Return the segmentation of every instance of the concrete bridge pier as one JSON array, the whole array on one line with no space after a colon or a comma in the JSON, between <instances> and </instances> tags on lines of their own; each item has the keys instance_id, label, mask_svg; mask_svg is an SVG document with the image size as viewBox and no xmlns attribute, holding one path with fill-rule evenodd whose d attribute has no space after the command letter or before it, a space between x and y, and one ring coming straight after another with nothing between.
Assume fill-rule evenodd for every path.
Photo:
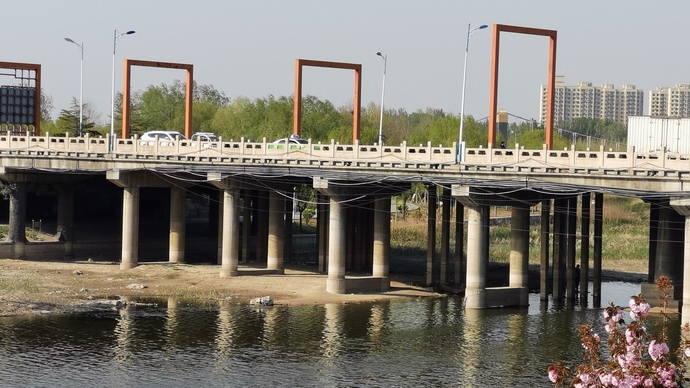
<instances>
[{"instance_id":1,"label":"concrete bridge pier","mask_svg":"<svg viewBox=\"0 0 690 388\"><path fill-rule=\"evenodd\" d=\"M551 285L549 281L552 280L549 275L550 274L549 265L549 250L550 220L551 200L548 199L541 202L541 229L540 233L541 245L540 276L540 301L543 303L548 301L549 289Z\"/></svg>"},{"instance_id":2,"label":"concrete bridge pier","mask_svg":"<svg viewBox=\"0 0 690 388\"><path fill-rule=\"evenodd\" d=\"M285 234L285 197L275 189L269 192L268 225L267 254L267 269L276 271L276 273L283 273Z\"/></svg>"},{"instance_id":3,"label":"concrete bridge pier","mask_svg":"<svg viewBox=\"0 0 690 388\"><path fill-rule=\"evenodd\" d=\"M464 206L460 201L456 200L455 240L454 267L454 284L457 288L464 284L466 276L466 269L464 255Z\"/></svg>"},{"instance_id":4,"label":"concrete bridge pier","mask_svg":"<svg viewBox=\"0 0 690 388\"><path fill-rule=\"evenodd\" d=\"M222 240L222 249L220 277L233 277L239 275L238 267L239 257L239 210L238 206L239 198L239 189L235 186L236 182L229 180L223 191L223 203L222 207L223 211Z\"/></svg>"},{"instance_id":5,"label":"concrete bridge pier","mask_svg":"<svg viewBox=\"0 0 690 388\"><path fill-rule=\"evenodd\" d=\"M673 199L672 203L668 200L661 202L658 210L659 218L657 233L656 253L654 267L654 282L642 284L641 293L652 306L660 304L658 298L659 294L656 288L656 279L662 275L668 277L672 284L670 307L678 307L678 301L682 300L684 262L683 258L686 216L680 215L687 211L684 204L685 199Z\"/></svg>"},{"instance_id":6,"label":"concrete bridge pier","mask_svg":"<svg viewBox=\"0 0 690 388\"><path fill-rule=\"evenodd\" d=\"M27 185L26 181L15 180L5 185L9 188L10 203L8 240L12 243L14 253L13 258L23 258L25 254L26 237L25 232L26 225Z\"/></svg>"},{"instance_id":7,"label":"concrete bridge pier","mask_svg":"<svg viewBox=\"0 0 690 388\"><path fill-rule=\"evenodd\" d=\"M72 185L64 184L58 196L57 219L57 240L63 242L64 250L64 257L67 259L73 259L74 257L73 247L74 241L73 229L74 221L74 190Z\"/></svg>"},{"instance_id":8,"label":"concrete bridge pier","mask_svg":"<svg viewBox=\"0 0 690 388\"><path fill-rule=\"evenodd\" d=\"M529 242L530 220L530 206L512 206L511 219L510 246L511 246L509 262L510 262L509 275L509 287L519 289L519 306L529 306L529 286L528 281L529 259Z\"/></svg>"},{"instance_id":9,"label":"concrete bridge pier","mask_svg":"<svg viewBox=\"0 0 690 388\"><path fill-rule=\"evenodd\" d=\"M346 270L346 244L345 227L347 220L347 212L345 206L341 203L342 199L340 196L331 195L329 199L329 244L328 255L329 259L328 266L328 275L326 287L327 292L338 294L343 294L347 293L347 286L345 278Z\"/></svg>"},{"instance_id":10,"label":"concrete bridge pier","mask_svg":"<svg viewBox=\"0 0 690 388\"><path fill-rule=\"evenodd\" d=\"M683 284L690 284L690 198L684 198L680 199L672 199L669 204L678 212L685 217L684 228L683 270ZM684 287L682 291L682 307L690 306L690 287ZM681 309L681 327L685 324L690 322L690 307Z\"/></svg>"},{"instance_id":11,"label":"concrete bridge pier","mask_svg":"<svg viewBox=\"0 0 690 388\"><path fill-rule=\"evenodd\" d=\"M242 263L248 263L250 259L250 239L252 219L252 204L255 199L251 194L251 190L244 189L243 192L243 198L242 219L243 217L242 228L241 255L240 259Z\"/></svg>"},{"instance_id":12,"label":"concrete bridge pier","mask_svg":"<svg viewBox=\"0 0 690 388\"><path fill-rule=\"evenodd\" d=\"M138 247L139 225L139 215L140 187L128 186L123 189L123 218L122 241L122 255L120 267L121 270L131 269L138 265Z\"/></svg>"},{"instance_id":13,"label":"concrete bridge pier","mask_svg":"<svg viewBox=\"0 0 690 388\"><path fill-rule=\"evenodd\" d=\"M450 262L450 225L451 203L451 192L449 187L443 187L441 202L442 204L441 240L440 261L440 283L446 284L449 278Z\"/></svg>"},{"instance_id":14,"label":"concrete bridge pier","mask_svg":"<svg viewBox=\"0 0 690 388\"><path fill-rule=\"evenodd\" d=\"M430 286L437 282L436 245L436 222L437 200L436 185L427 185L428 197L428 213L427 244L426 277L426 285Z\"/></svg>"},{"instance_id":15,"label":"concrete bridge pier","mask_svg":"<svg viewBox=\"0 0 690 388\"><path fill-rule=\"evenodd\" d=\"M487 251L484 247L489 245L489 235L488 231L489 221L489 206L469 206L469 204L465 204L467 211L468 228L467 247L467 271L465 295L465 309L483 309L487 307L486 273L488 261Z\"/></svg>"},{"instance_id":16,"label":"concrete bridge pier","mask_svg":"<svg viewBox=\"0 0 690 388\"><path fill-rule=\"evenodd\" d=\"M344 188L340 185L329 185L329 181L318 177L314 181L313 186L318 192L328 197L329 204L328 215L328 245L327 278L326 288L327 292L338 294L387 291L390 287L389 271L390 241L390 197L380 197L375 200L373 233L370 226L364 227L359 223L352 224L348 219L348 204L347 199L354 195L357 196L361 193L351 188ZM347 225L353 226L358 225L368 233L373 234L373 238L356 240L371 245L366 249L373 257L370 268L372 276L354 276L346 277L348 250L348 235L352 232ZM366 250L357 248L361 253Z\"/></svg>"},{"instance_id":17,"label":"concrete bridge pier","mask_svg":"<svg viewBox=\"0 0 690 388\"><path fill-rule=\"evenodd\" d=\"M375 202L374 223L374 232L372 277L381 279L381 291L384 292L390 289L389 269L390 255L390 219L391 197L378 197Z\"/></svg>"},{"instance_id":18,"label":"concrete bridge pier","mask_svg":"<svg viewBox=\"0 0 690 388\"><path fill-rule=\"evenodd\" d=\"M566 284L565 277L565 266L564 253L566 246L564 237L566 236L566 219L567 199L554 199L553 245L552 253L553 259L553 271L552 269L553 279L552 292L553 300L560 302L565 295Z\"/></svg>"},{"instance_id":19,"label":"concrete bridge pier","mask_svg":"<svg viewBox=\"0 0 690 388\"><path fill-rule=\"evenodd\" d=\"M184 263L185 261L186 204L186 190L180 187L173 186L171 189L170 212L169 254L169 261L172 263Z\"/></svg>"}]
</instances>

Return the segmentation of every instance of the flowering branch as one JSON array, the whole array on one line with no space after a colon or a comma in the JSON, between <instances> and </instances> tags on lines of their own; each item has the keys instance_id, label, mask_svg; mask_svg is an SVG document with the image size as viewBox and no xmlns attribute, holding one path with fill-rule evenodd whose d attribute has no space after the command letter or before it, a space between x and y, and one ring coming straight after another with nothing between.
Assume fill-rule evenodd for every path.
<instances>
[{"instance_id":1,"label":"flowering branch","mask_svg":"<svg viewBox=\"0 0 690 388\"><path fill-rule=\"evenodd\" d=\"M659 334L651 335L647 333L645 322L650 310L650 306L641 295L632 296L629 303L630 324L626 325L624 317L625 312L613 303L604 310L603 317L606 322L605 329L609 336L607 343L611 360L605 362L601 359L600 346L600 339L589 324L581 324L578 331L584 349L583 362L576 368L575 373L570 382L570 369L561 361L551 364L547 370L549 379L558 387L568 385L578 388L591 387L679 387L685 369L683 364L690 359L690 325L684 325L681 347L678 351L678 366L670 362L666 323L669 317L666 312L671 284L667 277L661 276L656 283L662 300L662 329Z\"/></svg>"}]
</instances>

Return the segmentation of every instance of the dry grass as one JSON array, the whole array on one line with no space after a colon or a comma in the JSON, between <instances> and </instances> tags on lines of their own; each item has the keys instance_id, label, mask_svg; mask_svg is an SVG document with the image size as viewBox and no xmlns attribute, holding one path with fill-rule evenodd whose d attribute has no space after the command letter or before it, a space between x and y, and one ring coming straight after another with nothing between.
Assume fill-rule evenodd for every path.
<instances>
[{"instance_id":1,"label":"dry grass","mask_svg":"<svg viewBox=\"0 0 690 388\"><path fill-rule=\"evenodd\" d=\"M646 273L648 266L648 240L649 206L641 200L621 197L605 196L602 244L603 269L613 271L623 269L627 272L638 273ZM393 220L391 226L391 248L417 248L426 252L427 234L426 209L422 206L419 211L405 219L401 217ZM490 231L490 261L507 264L510 251L510 224L502 226L491 226ZM540 225L531 225L530 230L530 264L539 264L541 259L541 232ZM510 217L510 208L500 207L492 207L490 211L491 217ZM437 228L436 232L437 252L440 252L441 229L439 212L437 216ZM578 217L578 230L576 240L576 257L580 258L581 252L580 222ZM451 221L450 240L451 252L455 246L455 223ZM590 225L589 252L590 261L593 257L593 223ZM541 208L537 205L532 211L539 212ZM553 239L551 234L549 241L551 246ZM593 210L590 216L593 222ZM455 219L454 214L451 219Z\"/></svg>"}]
</instances>

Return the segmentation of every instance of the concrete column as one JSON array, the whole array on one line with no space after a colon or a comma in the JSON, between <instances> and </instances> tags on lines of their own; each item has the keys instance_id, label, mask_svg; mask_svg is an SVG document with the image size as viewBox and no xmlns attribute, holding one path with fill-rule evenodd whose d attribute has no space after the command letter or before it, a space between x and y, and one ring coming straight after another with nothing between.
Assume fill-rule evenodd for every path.
<instances>
[{"instance_id":1,"label":"concrete column","mask_svg":"<svg viewBox=\"0 0 690 388\"><path fill-rule=\"evenodd\" d=\"M509 282L509 287L520 287L520 306L526 306L529 304L528 297L528 279L529 251L530 209L526 206L513 206L511 214L511 239L510 243L511 247L510 255Z\"/></svg>"},{"instance_id":2,"label":"concrete column","mask_svg":"<svg viewBox=\"0 0 690 388\"><path fill-rule=\"evenodd\" d=\"M467 276L466 281L465 304L465 309L481 309L486 308L486 271L488 258L485 254L485 246L488 245L488 234L485 227L489 222L489 206L466 206L468 219L467 262Z\"/></svg>"},{"instance_id":3,"label":"concrete column","mask_svg":"<svg viewBox=\"0 0 690 388\"><path fill-rule=\"evenodd\" d=\"M683 284L686 285L683 289L683 294L681 313L681 327L685 324L690 322L690 285L690 274L690 216L685 216L684 241L684 258L683 262L684 266L683 275Z\"/></svg>"},{"instance_id":4,"label":"concrete column","mask_svg":"<svg viewBox=\"0 0 690 388\"><path fill-rule=\"evenodd\" d=\"M553 199L553 248L552 252L553 258L553 282L552 289L553 299L556 301L560 300L564 295L563 288L563 275L562 271L563 265L563 259L561 256L561 236L563 233L563 213L565 208L563 199Z\"/></svg>"},{"instance_id":5,"label":"concrete column","mask_svg":"<svg viewBox=\"0 0 690 388\"><path fill-rule=\"evenodd\" d=\"M436 213L437 207L436 202L437 198L436 191L436 186L432 185L427 186L428 196L428 222L427 245L427 257L426 280L426 285L429 286L435 283L435 271L434 264L435 260L436 238Z\"/></svg>"},{"instance_id":6,"label":"concrete column","mask_svg":"<svg viewBox=\"0 0 690 388\"><path fill-rule=\"evenodd\" d=\"M331 196L329 200L330 204L329 215L329 242L328 265L328 273L326 289L328 293L343 294L347 291L345 276L346 270L346 255L345 251L346 231L345 227L346 223L346 209L343 205L339 203L341 197L335 196Z\"/></svg>"},{"instance_id":7,"label":"concrete column","mask_svg":"<svg viewBox=\"0 0 690 388\"><path fill-rule=\"evenodd\" d=\"M384 292L390 289L389 269L390 251L390 217L391 197L378 197L375 202L374 223L374 233L372 277L382 277L381 286L381 291Z\"/></svg>"},{"instance_id":8,"label":"concrete column","mask_svg":"<svg viewBox=\"0 0 690 388\"><path fill-rule=\"evenodd\" d=\"M258 211L257 221L257 228L256 247L257 252L256 263L265 263L267 260L268 224L269 214L267 210L269 207L269 195L268 191L258 191L257 207Z\"/></svg>"},{"instance_id":9,"label":"concrete column","mask_svg":"<svg viewBox=\"0 0 690 388\"><path fill-rule=\"evenodd\" d=\"M577 209L577 197L572 197L568 199L567 226L567 276L566 280L567 290L567 300L574 300L576 296L575 293L575 288L574 275L576 259Z\"/></svg>"},{"instance_id":10,"label":"concrete column","mask_svg":"<svg viewBox=\"0 0 690 388\"><path fill-rule=\"evenodd\" d=\"M74 259L73 249L74 237L73 233L74 217L74 190L71 185L66 184L59 194L58 199L57 224L57 239L63 243L64 251L64 257L67 259Z\"/></svg>"},{"instance_id":11,"label":"concrete column","mask_svg":"<svg viewBox=\"0 0 690 388\"><path fill-rule=\"evenodd\" d=\"M293 242L293 226L294 204L294 188L289 185L289 189L286 193L285 200L284 222L283 257L283 262L289 262L292 260Z\"/></svg>"},{"instance_id":12,"label":"concrete column","mask_svg":"<svg viewBox=\"0 0 690 388\"><path fill-rule=\"evenodd\" d=\"M284 218L285 214L285 199L281 194L274 190L269 193L268 237L267 246L267 269L278 270L283 270L285 222Z\"/></svg>"},{"instance_id":13,"label":"concrete column","mask_svg":"<svg viewBox=\"0 0 690 388\"><path fill-rule=\"evenodd\" d=\"M14 258L25 258L25 247L26 241L25 230L26 226L27 182L12 182L5 185L9 188L10 200L8 241L13 243L14 253Z\"/></svg>"},{"instance_id":14,"label":"concrete column","mask_svg":"<svg viewBox=\"0 0 690 388\"><path fill-rule=\"evenodd\" d=\"M186 193L185 189L174 186L171 187L170 212L169 256L170 263L185 263L185 236L186 214Z\"/></svg>"},{"instance_id":15,"label":"concrete column","mask_svg":"<svg viewBox=\"0 0 690 388\"><path fill-rule=\"evenodd\" d=\"M667 201L666 206L661 206L659 210L659 223L655 274L656 278L663 275L667 276L675 287L683 283L683 261L679 259L680 254L684 249L683 245L685 217L678 214L674 209L669 206Z\"/></svg>"},{"instance_id":16,"label":"concrete column","mask_svg":"<svg viewBox=\"0 0 690 388\"><path fill-rule=\"evenodd\" d=\"M551 200L544 200L541 204L541 252L540 275L540 299L543 303L548 300L549 290L549 250L550 216Z\"/></svg>"},{"instance_id":17,"label":"concrete column","mask_svg":"<svg viewBox=\"0 0 690 388\"><path fill-rule=\"evenodd\" d=\"M659 219L659 204L655 201L651 201L650 204L649 229L649 245L648 268L648 283L655 283L656 279L655 274L656 255L657 247L657 242Z\"/></svg>"},{"instance_id":18,"label":"concrete column","mask_svg":"<svg viewBox=\"0 0 690 388\"><path fill-rule=\"evenodd\" d=\"M324 198L323 194L316 192L316 228L317 250L317 265L318 271L323 271L325 268L326 244L325 246L326 229L327 221L325 215L324 206L323 204Z\"/></svg>"},{"instance_id":19,"label":"concrete column","mask_svg":"<svg viewBox=\"0 0 690 388\"><path fill-rule=\"evenodd\" d=\"M441 227L442 231L441 238L441 252L440 275L440 283L447 283L448 274L450 259L450 224L451 202L451 192L450 187L443 187L442 196L442 222Z\"/></svg>"},{"instance_id":20,"label":"concrete column","mask_svg":"<svg viewBox=\"0 0 690 388\"><path fill-rule=\"evenodd\" d=\"M602 243L603 221L603 193L595 193L595 200L594 223L594 236L593 259L593 306L597 308L601 307L601 291L602 257Z\"/></svg>"},{"instance_id":21,"label":"concrete column","mask_svg":"<svg viewBox=\"0 0 690 388\"><path fill-rule=\"evenodd\" d=\"M589 258L590 248L589 244L590 224L591 194L589 193L582 193L581 223L580 266L580 282L579 286L580 296L580 303L586 303L588 298L589 270Z\"/></svg>"},{"instance_id":22,"label":"concrete column","mask_svg":"<svg viewBox=\"0 0 690 388\"><path fill-rule=\"evenodd\" d=\"M222 229L223 233L222 242L222 262L221 266L220 277L230 277L238 275L239 247L239 213L238 208L239 190L235 188L224 189L223 208L223 225Z\"/></svg>"},{"instance_id":23,"label":"concrete column","mask_svg":"<svg viewBox=\"0 0 690 388\"><path fill-rule=\"evenodd\" d=\"M464 256L464 205L459 202L461 201L456 201L456 210L455 233L455 243L454 268L454 285L458 286L463 283L466 276L466 272Z\"/></svg>"},{"instance_id":24,"label":"concrete column","mask_svg":"<svg viewBox=\"0 0 690 388\"><path fill-rule=\"evenodd\" d=\"M122 256L120 270L130 269L136 267L138 262L138 248L139 226L139 211L140 187L125 187L123 190L123 220L122 243Z\"/></svg>"},{"instance_id":25,"label":"concrete column","mask_svg":"<svg viewBox=\"0 0 690 388\"><path fill-rule=\"evenodd\" d=\"M223 235L223 219L224 207L223 209L224 203L224 191L218 191L218 197L217 201L218 203L217 207L218 215L217 220L218 224L217 231L217 264L222 266L222 257Z\"/></svg>"},{"instance_id":26,"label":"concrete column","mask_svg":"<svg viewBox=\"0 0 690 388\"><path fill-rule=\"evenodd\" d=\"M252 213L252 203L255 199L251 195L252 191L244 189L243 205L243 209L242 240L242 252L241 259L242 263L248 263L250 260L250 239L251 235Z\"/></svg>"}]
</instances>

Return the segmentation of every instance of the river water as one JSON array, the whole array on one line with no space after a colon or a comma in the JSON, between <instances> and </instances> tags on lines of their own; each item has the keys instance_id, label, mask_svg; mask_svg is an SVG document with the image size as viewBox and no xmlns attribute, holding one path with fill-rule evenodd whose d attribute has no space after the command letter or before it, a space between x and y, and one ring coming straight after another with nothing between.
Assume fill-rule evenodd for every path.
<instances>
[{"instance_id":1,"label":"river water","mask_svg":"<svg viewBox=\"0 0 690 388\"><path fill-rule=\"evenodd\" d=\"M203 305L191 305L179 300L162 301L156 306L138 306L67 316L38 315L27 317L0 318L0 387L404 387L550 387L545 368L553 361L566 360L573 369L582 356L582 348L575 332L580 323L594 323L605 339L601 308L574 306L557 309L540 306L538 294L530 294L530 308L463 311L461 299L447 298L368 303L259 308L222 302ZM626 306L630 296L639 293L639 284L612 282L603 284L602 300ZM679 323L677 318L669 323L671 344L678 344ZM650 332L657 332L660 319L651 323Z\"/></svg>"}]
</instances>

